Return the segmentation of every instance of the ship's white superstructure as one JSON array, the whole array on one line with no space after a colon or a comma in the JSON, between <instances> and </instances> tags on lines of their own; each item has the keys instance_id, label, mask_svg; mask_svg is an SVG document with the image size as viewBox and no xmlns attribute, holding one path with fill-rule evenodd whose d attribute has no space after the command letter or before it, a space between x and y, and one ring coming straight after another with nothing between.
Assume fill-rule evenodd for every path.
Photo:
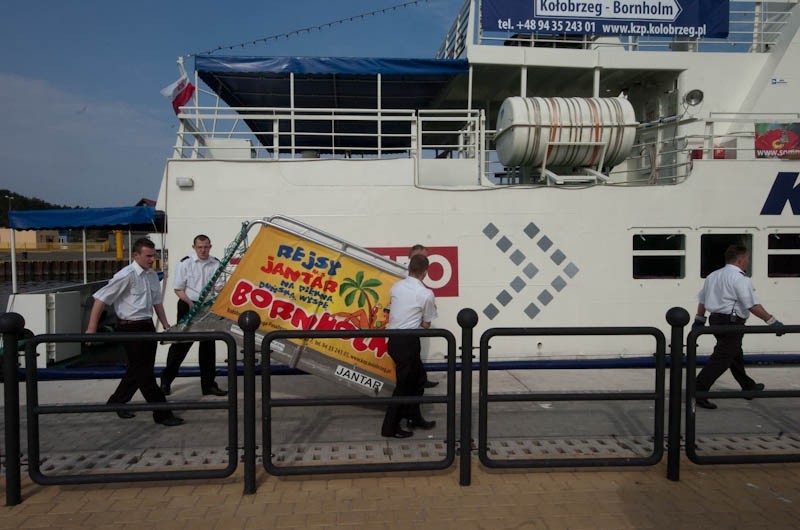
<instances>
[{"instance_id":1,"label":"ship's white superstructure","mask_svg":"<svg viewBox=\"0 0 800 530\"><path fill-rule=\"evenodd\" d=\"M490 327L569 326L656 326L666 331L665 312L676 305L693 312L704 275L721 265L725 246L744 241L752 250L751 274L761 302L782 321L795 324L800 306L800 149L795 131L800 130L796 83L800 83L800 6L795 2L730 2L730 33L727 39L547 35L530 31L487 32L481 24L481 1L467 1L434 62L368 59L197 57L196 75L214 94L182 108L177 144L165 170L158 203L168 217L169 277L197 233L206 233L220 250L245 221L282 214L400 260L408 247L419 242L431 249L431 286L437 288L438 326L457 331L457 311L469 306L479 313L478 333ZM617 98L626 98L635 118L625 123L635 137L628 157L610 167L602 153L581 167L549 167L546 161L522 167L502 165L495 149L499 112L506 98ZM646 356L653 344L602 338L510 342L493 352L496 359ZM744 341L748 353L800 352L798 338L751 335ZM558 124L571 132L593 120L590 110L570 117L560 114ZM554 139L547 128L548 151L570 145L569 138ZM168 286L165 304L174 308L175 298ZM427 360L442 360L434 347Z\"/></svg>"}]
</instances>

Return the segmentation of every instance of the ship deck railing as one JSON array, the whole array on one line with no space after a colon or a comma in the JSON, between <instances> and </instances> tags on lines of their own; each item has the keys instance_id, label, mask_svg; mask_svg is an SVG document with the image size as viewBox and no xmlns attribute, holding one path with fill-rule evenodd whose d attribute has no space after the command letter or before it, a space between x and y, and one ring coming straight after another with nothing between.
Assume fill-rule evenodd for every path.
<instances>
[{"instance_id":1,"label":"ship deck railing","mask_svg":"<svg viewBox=\"0 0 800 530\"><path fill-rule=\"evenodd\" d=\"M195 159L273 161L352 159L413 159L417 178L433 160L474 160L474 176L460 184L480 186L525 185L555 185L554 179L546 179L546 163L539 168L505 167L500 161L494 144L495 130L487 128L485 112L480 109L453 109L419 110L405 109L263 108L210 106L182 108L178 136L173 155L177 159ZM621 185L667 185L681 182L690 176L696 161L731 160L758 161L755 144L757 124L800 123L800 113L740 113L714 112L705 117L681 118L673 116L640 125L637 139L626 161L613 168L591 168L607 175L609 179L593 181Z\"/></svg>"},{"instance_id":2,"label":"ship deck railing","mask_svg":"<svg viewBox=\"0 0 800 530\"><path fill-rule=\"evenodd\" d=\"M419 156L433 158L440 157L477 158L479 154L482 112L477 110L340 109L221 107L183 107L179 115L180 126L173 154L174 158L217 159L269 159L276 160L322 158L390 158Z\"/></svg>"}]
</instances>

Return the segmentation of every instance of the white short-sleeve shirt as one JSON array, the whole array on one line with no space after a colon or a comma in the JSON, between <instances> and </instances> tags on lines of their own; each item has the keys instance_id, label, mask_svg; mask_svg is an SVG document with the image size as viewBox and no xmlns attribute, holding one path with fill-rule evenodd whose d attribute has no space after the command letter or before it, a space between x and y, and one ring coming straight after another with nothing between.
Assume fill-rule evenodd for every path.
<instances>
[{"instance_id":1,"label":"white short-sleeve shirt","mask_svg":"<svg viewBox=\"0 0 800 530\"><path fill-rule=\"evenodd\" d=\"M390 292L391 299L388 329L414 329L419 328L422 322L431 322L437 315L434 293L417 278L408 277L394 284Z\"/></svg>"},{"instance_id":2,"label":"white short-sleeve shirt","mask_svg":"<svg viewBox=\"0 0 800 530\"><path fill-rule=\"evenodd\" d=\"M734 312L736 316L747 319L750 314L750 308L759 303L755 295L751 280L738 266L731 264L727 264L722 268L717 270L708 275L698 296L698 300L710 313L730 314Z\"/></svg>"},{"instance_id":3,"label":"white short-sleeve shirt","mask_svg":"<svg viewBox=\"0 0 800 530\"><path fill-rule=\"evenodd\" d=\"M152 319L153 306L162 302L160 286L158 275L153 269L144 270L138 263L133 262L116 273L106 286L97 291L93 296L107 305L112 305L118 318L125 320L141 320Z\"/></svg>"},{"instance_id":4,"label":"white short-sleeve shirt","mask_svg":"<svg viewBox=\"0 0 800 530\"><path fill-rule=\"evenodd\" d=\"M189 299L196 302L199 298L202 290L208 283L219 266L219 260L212 256L205 260L200 260L196 254L187 257L180 261L177 265L173 282L173 289L185 291Z\"/></svg>"}]
</instances>

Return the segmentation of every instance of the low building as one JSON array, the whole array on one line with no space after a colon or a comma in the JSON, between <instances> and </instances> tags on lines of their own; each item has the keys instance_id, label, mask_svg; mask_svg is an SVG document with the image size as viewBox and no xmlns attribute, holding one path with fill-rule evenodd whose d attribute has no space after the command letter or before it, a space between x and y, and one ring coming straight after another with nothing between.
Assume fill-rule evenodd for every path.
<instances>
[{"instance_id":1,"label":"low building","mask_svg":"<svg viewBox=\"0 0 800 530\"><path fill-rule=\"evenodd\" d=\"M56 230L22 230L16 231L15 238L16 250L30 250L54 248L59 242L59 232ZM9 250L11 246L11 228L0 228L0 249Z\"/></svg>"}]
</instances>

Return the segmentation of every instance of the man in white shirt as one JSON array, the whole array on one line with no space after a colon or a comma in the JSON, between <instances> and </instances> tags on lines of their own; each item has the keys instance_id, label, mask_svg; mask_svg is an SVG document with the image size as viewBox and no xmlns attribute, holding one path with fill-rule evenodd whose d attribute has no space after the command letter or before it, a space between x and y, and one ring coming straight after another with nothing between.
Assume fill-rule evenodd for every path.
<instances>
[{"instance_id":1,"label":"man in white shirt","mask_svg":"<svg viewBox=\"0 0 800 530\"><path fill-rule=\"evenodd\" d=\"M420 244L415 244L410 248L408 256L410 260L414 255L420 254L428 258L428 253L427 249L424 245ZM427 372L423 366L423 371L425 371L426 379L424 386L424 388L432 388L438 385L440 383L437 381L433 381L427 377Z\"/></svg>"},{"instance_id":2,"label":"man in white shirt","mask_svg":"<svg viewBox=\"0 0 800 530\"><path fill-rule=\"evenodd\" d=\"M388 329L408 329L429 328L433 319L437 316L434 295L422 282L426 275L429 264L427 257L420 254L412 256L409 265L409 276L395 283L390 292L391 299ZM396 384L393 396L420 396L424 394L425 371L420 358L420 337L391 337L388 342L388 353L395 363L396 369ZM393 404L388 407L380 433L385 437L404 438L412 436L412 432L400 428L400 422L403 417L407 418L410 428L432 429L435 425L435 421L427 421L422 417L419 404Z\"/></svg>"},{"instance_id":3,"label":"man in white shirt","mask_svg":"<svg viewBox=\"0 0 800 530\"><path fill-rule=\"evenodd\" d=\"M133 248L133 262L114 275L108 284L94 294L95 301L91 311L86 334L96 333L99 320L106 306L113 305L118 321L115 329L119 332L156 332L151 318L154 311L165 330L169 325L162 303L158 274L152 270L155 259L155 246L149 239L143 238L136 241ZM156 341L124 342L127 359L127 369L117 388L106 402L124 404L131 400L139 389L148 403L162 403L167 401L155 379L154 366L157 345ZM183 419L175 416L168 410L153 411L154 422L167 426L175 426L184 423ZM120 410L116 413L120 418L129 419L135 416L134 412Z\"/></svg>"},{"instance_id":4,"label":"man in white shirt","mask_svg":"<svg viewBox=\"0 0 800 530\"><path fill-rule=\"evenodd\" d=\"M182 319L192 308L199 299L201 292L210 281L219 266L219 259L209 255L212 247L209 236L201 234L194 238L192 247L196 255L183 258L177 265L173 284L174 290L179 299L177 306L177 320ZM198 360L200 371L201 393L205 395L226 396L228 391L219 388L215 381L216 361L215 341L200 341ZM192 346L191 342L173 343L169 348L166 365L161 375L161 388L165 395L170 395L172 383L177 376L181 364Z\"/></svg>"},{"instance_id":5,"label":"man in white shirt","mask_svg":"<svg viewBox=\"0 0 800 530\"><path fill-rule=\"evenodd\" d=\"M750 259L749 251L745 246L731 245L725 250L725 266L709 274L698 296L699 302L693 328L704 326L706 321L706 310L710 311L709 324L713 326L722 325L743 326L751 313L765 321L768 325L779 327L784 326L765 310L756 298L750 278L745 275ZM766 386L762 383L757 383L746 374L742 346L743 334L739 333L714 334L717 342L708 362L697 376L696 383L696 391L708 391L716 380L728 369L744 391L761 391ZM698 407L709 409L716 409L717 405L704 398L695 400Z\"/></svg>"}]
</instances>

